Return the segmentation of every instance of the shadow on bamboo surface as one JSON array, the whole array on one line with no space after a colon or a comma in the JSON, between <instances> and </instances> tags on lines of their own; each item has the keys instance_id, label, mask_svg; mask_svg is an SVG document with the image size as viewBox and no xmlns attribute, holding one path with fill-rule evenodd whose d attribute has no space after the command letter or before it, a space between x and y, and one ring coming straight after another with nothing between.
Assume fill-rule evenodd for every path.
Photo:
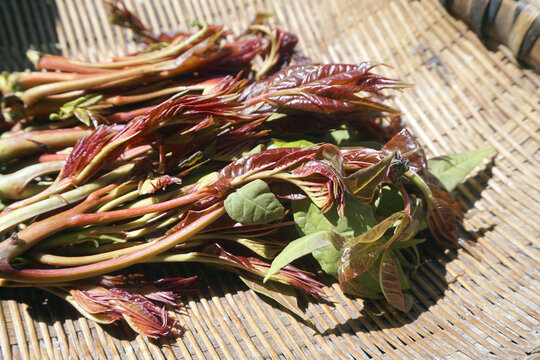
<instances>
[{"instance_id":1,"label":"shadow on bamboo surface","mask_svg":"<svg viewBox=\"0 0 540 360\"><path fill-rule=\"evenodd\" d=\"M14 1L8 0L0 2L0 22L2 22L2 32L0 35L0 56L2 59L2 70L13 71L20 71L32 67L31 63L26 57L26 50L33 49L48 53L60 54L61 50L58 46L59 40L56 30L56 22L59 16L55 2L48 0L44 1L20 0Z\"/></svg>"},{"instance_id":2,"label":"shadow on bamboo surface","mask_svg":"<svg viewBox=\"0 0 540 360\"><path fill-rule=\"evenodd\" d=\"M136 267L136 271L178 276L200 274L201 286L197 294L184 300L175 315L185 333L156 340L135 336L122 327L103 327L79 316L77 312L51 296L34 289L1 289L0 294L0 345L2 358L43 359L69 358L128 359L210 358L247 359L373 358L392 359L415 358L476 358L521 359L531 355L539 344L540 312L540 207L540 170L540 77L531 70L520 68L501 51L489 51L463 23L449 16L437 0L408 1L404 0L275 1L173 0L146 1L130 0L125 3L154 29L184 29L192 19L227 25L238 32L259 12L273 12L277 23L299 36L299 49L306 55L321 62L341 62L380 61L393 67L381 68L383 74L417 84L393 99L393 105L402 110L404 120L431 156L493 146L498 153L453 193L467 213L462 225L466 238L476 241L479 261L466 252L424 248L424 262L413 279L411 291L416 301L410 313L400 313L381 302L346 297L336 284L327 283L328 303L307 303L307 311L314 329L261 298L232 276L198 266ZM29 67L23 55L30 44L44 45L45 51L94 60L135 50L130 33L109 27L101 1L66 0L34 1L0 1L0 69L13 70Z\"/></svg>"}]
</instances>

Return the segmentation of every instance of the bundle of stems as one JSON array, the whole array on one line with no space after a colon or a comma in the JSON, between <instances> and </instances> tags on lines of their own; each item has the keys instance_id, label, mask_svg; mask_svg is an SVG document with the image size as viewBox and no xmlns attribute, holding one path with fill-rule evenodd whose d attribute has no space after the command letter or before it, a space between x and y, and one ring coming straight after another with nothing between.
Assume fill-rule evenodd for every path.
<instances>
[{"instance_id":1,"label":"bundle of stems","mask_svg":"<svg viewBox=\"0 0 540 360\"><path fill-rule=\"evenodd\" d=\"M312 253L327 273L335 276L346 293L371 298L385 298L392 306L407 312L411 305L407 279L420 263L416 247L423 239L419 232L428 232L441 246L456 247L461 244L455 221L462 213L434 175L429 173L424 151L401 123L398 111L385 104L384 89L401 89L410 85L374 74L375 63L315 65L294 53L297 37L258 20L237 37L217 26L203 24L193 33L153 34L120 3L109 4L114 22L131 28L147 46L138 53L94 63L34 52L29 53L39 71L3 75L5 131L0 139L0 196L5 206L0 215L0 232L6 239L0 243L0 286L35 286L65 298L89 319L108 324L123 319L137 332L152 337L169 334L175 326L164 307L195 288L196 278L149 279L130 272L129 266L142 263L197 262L234 272L253 288L280 301L281 297L295 298L293 289L317 298L323 296L323 285L309 273L290 264L299 257ZM288 301L281 303L299 316L305 316L299 307Z\"/></svg>"}]
</instances>

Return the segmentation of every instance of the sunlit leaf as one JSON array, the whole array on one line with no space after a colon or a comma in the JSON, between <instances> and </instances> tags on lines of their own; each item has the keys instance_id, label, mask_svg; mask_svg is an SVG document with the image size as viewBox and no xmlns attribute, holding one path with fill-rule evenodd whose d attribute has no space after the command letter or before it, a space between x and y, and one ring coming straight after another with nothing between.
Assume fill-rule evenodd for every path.
<instances>
[{"instance_id":1,"label":"sunlit leaf","mask_svg":"<svg viewBox=\"0 0 540 360\"><path fill-rule=\"evenodd\" d=\"M244 238L239 238L235 240L235 241L249 249L258 255L266 259L273 259L278 252L282 249L282 246L278 244L274 244L269 242L256 239Z\"/></svg>"},{"instance_id":2,"label":"sunlit leaf","mask_svg":"<svg viewBox=\"0 0 540 360\"><path fill-rule=\"evenodd\" d=\"M289 243L273 261L268 273L264 279L264 283L273 275L283 267L289 264L295 260L306 255L310 254L314 251L333 244L336 240L334 239L337 235L330 231L321 231L313 233L304 236Z\"/></svg>"},{"instance_id":3,"label":"sunlit leaf","mask_svg":"<svg viewBox=\"0 0 540 360\"><path fill-rule=\"evenodd\" d=\"M293 215L297 225L297 230L300 235L310 234L322 231L337 232L340 236L349 238L357 236L365 232L376 223L371 207L361 203L357 200L353 198L347 198L344 217L340 218L335 209L323 214L319 210L309 199L296 201L292 202ZM313 251L313 255L325 272L333 276L337 276L337 271L342 252L333 245L330 245Z\"/></svg>"},{"instance_id":4,"label":"sunlit leaf","mask_svg":"<svg viewBox=\"0 0 540 360\"><path fill-rule=\"evenodd\" d=\"M414 171L418 172L426 167L426 157L423 149L414 138L407 128L405 128L395 135L385 144L381 150L385 153L389 154L392 152L399 152L402 159L407 159L409 168Z\"/></svg>"},{"instance_id":5,"label":"sunlit leaf","mask_svg":"<svg viewBox=\"0 0 540 360\"><path fill-rule=\"evenodd\" d=\"M397 111L388 106L376 101L374 96L360 96L360 93L369 92L380 96L380 90L387 88L401 88L408 85L368 72L378 64L372 63L363 63L355 65L343 64L306 65L290 66L278 72L264 81L255 84L250 91L255 100L263 101L280 110L286 110L305 111L329 114L339 112L350 112L355 111L365 113L396 113Z\"/></svg>"},{"instance_id":6,"label":"sunlit leaf","mask_svg":"<svg viewBox=\"0 0 540 360\"><path fill-rule=\"evenodd\" d=\"M359 137L358 136L358 132L355 130L345 126L340 127L342 128L328 132L325 137L325 141L329 142L338 146L345 146L357 141Z\"/></svg>"},{"instance_id":7,"label":"sunlit leaf","mask_svg":"<svg viewBox=\"0 0 540 360\"><path fill-rule=\"evenodd\" d=\"M285 210L277 198L271 191L267 183L262 180L257 179L241 187L227 197L224 203L227 214L234 220L244 224L265 224L280 219L284 216Z\"/></svg>"},{"instance_id":8,"label":"sunlit leaf","mask_svg":"<svg viewBox=\"0 0 540 360\"><path fill-rule=\"evenodd\" d=\"M428 160L428 166L429 172L435 176L441 183L447 191L451 191L477 166L482 162L482 160L495 151L495 148L484 148L461 153L433 158Z\"/></svg>"},{"instance_id":9,"label":"sunlit leaf","mask_svg":"<svg viewBox=\"0 0 540 360\"><path fill-rule=\"evenodd\" d=\"M360 200L367 203L372 201L376 188L384 178L389 167L396 154L392 153L378 163L357 171L344 179L348 193Z\"/></svg>"},{"instance_id":10,"label":"sunlit leaf","mask_svg":"<svg viewBox=\"0 0 540 360\"><path fill-rule=\"evenodd\" d=\"M342 253L341 251L336 249L332 244L327 246L313 251L312 256L317 260L323 271L332 276L337 277L338 266Z\"/></svg>"},{"instance_id":11,"label":"sunlit leaf","mask_svg":"<svg viewBox=\"0 0 540 360\"><path fill-rule=\"evenodd\" d=\"M403 217L403 213L396 213L376 225L368 231L354 238L348 239L343 246L343 252L339 263L338 272L338 278L340 285L345 286L350 281L363 274L375 264L384 250L386 245L383 237L386 232L395 225L396 222Z\"/></svg>"},{"instance_id":12,"label":"sunlit leaf","mask_svg":"<svg viewBox=\"0 0 540 360\"><path fill-rule=\"evenodd\" d=\"M351 247L354 251L355 246L358 246L358 244L365 244L372 243L379 240L397 221L403 218L404 214L401 212L394 214L380 222L374 226L368 231L356 237L349 239L345 246Z\"/></svg>"},{"instance_id":13,"label":"sunlit leaf","mask_svg":"<svg viewBox=\"0 0 540 360\"><path fill-rule=\"evenodd\" d=\"M269 149L280 148L289 148L287 147L296 148L302 148L309 147L314 145L314 143L310 142L311 141L300 139L302 140L290 141L284 141L276 139L272 139L267 145L268 150Z\"/></svg>"},{"instance_id":14,"label":"sunlit leaf","mask_svg":"<svg viewBox=\"0 0 540 360\"><path fill-rule=\"evenodd\" d=\"M376 224L377 222L373 214L372 208L368 205L363 204L353 198L346 198L345 212L344 217L340 218L335 209L323 214L320 211L309 199L294 201L292 203L293 216L297 224L297 229L300 235L304 235L324 230L337 232L341 236L349 238L357 236L363 233Z\"/></svg>"},{"instance_id":15,"label":"sunlit leaf","mask_svg":"<svg viewBox=\"0 0 540 360\"><path fill-rule=\"evenodd\" d=\"M384 245L380 242L374 242L372 243L364 243L356 244L354 248L346 247L343 250L338 269L338 279L341 286L363 274L376 263L384 249Z\"/></svg>"},{"instance_id":16,"label":"sunlit leaf","mask_svg":"<svg viewBox=\"0 0 540 360\"><path fill-rule=\"evenodd\" d=\"M57 120L64 119L68 117L73 115L74 111L77 109L86 109L98 103L103 97L103 95L85 95L69 102L68 102L61 106L58 113L51 113L49 117L52 120Z\"/></svg>"}]
</instances>

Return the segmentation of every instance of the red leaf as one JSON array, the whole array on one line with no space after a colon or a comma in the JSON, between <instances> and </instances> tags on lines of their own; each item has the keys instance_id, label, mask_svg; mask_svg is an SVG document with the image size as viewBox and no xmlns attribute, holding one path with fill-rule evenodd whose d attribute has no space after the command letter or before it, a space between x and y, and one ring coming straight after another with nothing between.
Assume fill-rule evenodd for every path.
<instances>
[{"instance_id":1,"label":"red leaf","mask_svg":"<svg viewBox=\"0 0 540 360\"><path fill-rule=\"evenodd\" d=\"M279 163L280 168L284 168L300 161L313 154L316 150L312 149L284 148L278 148L276 149L269 149L257 154L249 155L231 163L221 170L219 174L220 178L233 178L250 174L267 169L277 169Z\"/></svg>"},{"instance_id":2,"label":"red leaf","mask_svg":"<svg viewBox=\"0 0 540 360\"><path fill-rule=\"evenodd\" d=\"M66 160L59 175L59 180L77 175L102 149L105 144L113 137L114 133L110 126L100 125L87 137L79 141L73 148Z\"/></svg>"},{"instance_id":3,"label":"red leaf","mask_svg":"<svg viewBox=\"0 0 540 360\"><path fill-rule=\"evenodd\" d=\"M244 276L255 276L259 279L265 277L272 265L254 257L248 257L238 256L225 251L221 245L215 243L205 248L205 252L220 259L230 262L233 267L229 269L233 271L244 270L240 273ZM324 294L323 288L323 284L311 278L312 274L299 269L290 265L286 265L269 279L285 283L293 286L303 291L316 297Z\"/></svg>"},{"instance_id":4,"label":"red leaf","mask_svg":"<svg viewBox=\"0 0 540 360\"><path fill-rule=\"evenodd\" d=\"M386 241L381 241L386 232L393 227L394 223L402 217L403 213L396 213L382 221L366 232L354 238L348 240L344 243L338 269L338 279L341 287L346 289L351 281L360 276L370 269L378 261L386 246Z\"/></svg>"},{"instance_id":5,"label":"red leaf","mask_svg":"<svg viewBox=\"0 0 540 360\"><path fill-rule=\"evenodd\" d=\"M348 149L340 149L343 157L343 168L348 176L362 169L364 169L380 162L385 156L379 151L369 148L352 148Z\"/></svg>"},{"instance_id":6,"label":"red leaf","mask_svg":"<svg viewBox=\"0 0 540 360\"><path fill-rule=\"evenodd\" d=\"M209 62L208 65L202 67L201 69L205 70L218 71L219 73L232 72L236 72L248 67L252 60L263 51L263 44L260 36L252 36L242 38L233 42L223 44L220 48L217 54L214 55L216 61Z\"/></svg>"},{"instance_id":7,"label":"red leaf","mask_svg":"<svg viewBox=\"0 0 540 360\"><path fill-rule=\"evenodd\" d=\"M433 203L434 208L428 220L428 226L432 234L440 245L449 248L456 248L460 247L458 242L459 238L459 232L457 227L456 218L459 217L463 217L460 205L455 201L451 199L448 193L430 184L429 186L434 198Z\"/></svg>"},{"instance_id":8,"label":"red leaf","mask_svg":"<svg viewBox=\"0 0 540 360\"><path fill-rule=\"evenodd\" d=\"M408 160L408 167L415 172L419 172L427 167L427 162L425 153L422 147L417 142L407 129L403 129L388 141L381 150L384 153L388 154L394 151L399 151L401 157Z\"/></svg>"},{"instance_id":9,"label":"red leaf","mask_svg":"<svg viewBox=\"0 0 540 360\"><path fill-rule=\"evenodd\" d=\"M99 278L91 279L83 283L78 282L64 288L68 288L71 296L68 300L74 304L84 314L103 323L112 323L123 318L136 332L151 337L166 335L171 332L175 324L175 320L170 318L165 308L158 306L153 302L158 302L176 306L175 300L181 295L192 292L197 283L197 277L185 278L169 278L159 280L153 283L148 281L141 275L135 274L131 275L105 276Z\"/></svg>"},{"instance_id":10,"label":"red leaf","mask_svg":"<svg viewBox=\"0 0 540 360\"><path fill-rule=\"evenodd\" d=\"M347 189L347 192L363 202L368 203L372 201L377 188L385 178L388 170L394 158L394 153L392 153L377 163L368 167L359 170L343 179Z\"/></svg>"},{"instance_id":11,"label":"red leaf","mask_svg":"<svg viewBox=\"0 0 540 360\"><path fill-rule=\"evenodd\" d=\"M248 107L263 101L281 109L315 112L328 114L339 112L358 112L379 114L386 113L397 113L397 111L372 99L371 96L358 96L359 92L369 92L378 97L381 96L380 91L384 88L398 88L406 85L368 72L377 64L373 63L362 63L357 65L338 64L291 66L280 71L270 78L250 87L251 94L240 96L249 100L245 103ZM260 112L260 108L253 110Z\"/></svg>"},{"instance_id":12,"label":"red leaf","mask_svg":"<svg viewBox=\"0 0 540 360\"><path fill-rule=\"evenodd\" d=\"M400 269L398 268L399 264L394 258L390 250L386 250L382 255L379 273L379 277L382 291L389 304L398 309L404 312L408 312L412 306L412 298L404 294L400 279Z\"/></svg>"},{"instance_id":13,"label":"red leaf","mask_svg":"<svg viewBox=\"0 0 540 360\"><path fill-rule=\"evenodd\" d=\"M273 182L269 184L269 185L272 192L279 198L290 200L300 200L308 197L300 191L297 187L290 183L286 182Z\"/></svg>"}]
</instances>

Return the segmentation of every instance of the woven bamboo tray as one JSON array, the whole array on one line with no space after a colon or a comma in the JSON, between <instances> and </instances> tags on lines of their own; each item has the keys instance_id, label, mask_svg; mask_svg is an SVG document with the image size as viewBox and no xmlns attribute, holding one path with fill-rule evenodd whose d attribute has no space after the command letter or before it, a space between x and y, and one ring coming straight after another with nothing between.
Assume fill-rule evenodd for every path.
<instances>
[{"instance_id":1,"label":"woven bamboo tray","mask_svg":"<svg viewBox=\"0 0 540 360\"><path fill-rule=\"evenodd\" d=\"M344 296L336 284L325 289L333 304L309 304L307 311L315 328L307 326L273 304L263 301L232 276L197 267L170 266L144 270L160 275L200 273L202 284L197 295L185 300L176 316L186 330L183 335L152 341L121 327L102 327L80 316L63 301L36 290L0 289L0 359L137 359L207 358L212 359L296 359L377 358L386 359L446 358L533 359L540 350L540 180L540 77L533 71L520 68L503 51L489 52L465 24L452 18L437 0L408 1L404 0L277 1L263 0L228 1L222 0L126 0L127 5L154 29L176 29L194 19L226 25L239 32L258 12L272 12L278 24L300 36L299 48L305 55L322 62L356 62L373 59L393 66L378 71L417 84L396 97L394 105L403 111L404 119L431 156L490 146L497 147L497 154L454 192L468 215L462 226L467 237L478 242L481 262L462 251L426 250L429 256L415 277L411 288L416 302L409 314L398 313L382 302L365 302ZM93 60L134 50L129 32L110 27L100 1L68 0L1 0L0 5L0 70L19 70L30 65L24 58L24 51L32 45L40 50Z\"/></svg>"}]
</instances>

